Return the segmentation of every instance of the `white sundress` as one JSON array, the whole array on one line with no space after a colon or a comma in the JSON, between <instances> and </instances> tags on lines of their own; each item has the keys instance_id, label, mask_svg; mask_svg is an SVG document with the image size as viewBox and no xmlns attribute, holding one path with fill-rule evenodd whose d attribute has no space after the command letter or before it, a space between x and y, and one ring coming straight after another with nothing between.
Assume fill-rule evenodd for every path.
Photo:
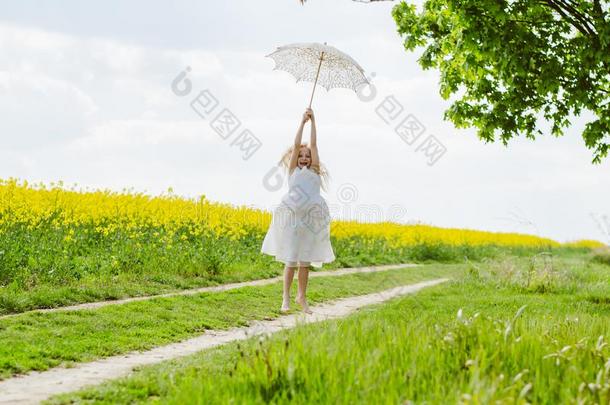
<instances>
[{"instance_id":1,"label":"white sundress","mask_svg":"<svg viewBox=\"0 0 610 405\"><path fill-rule=\"evenodd\" d=\"M323 263L327 263L336 260L330 241L330 219L329 210L326 202L320 194L320 176L305 166L301 168L297 166L289 177L289 190L282 198L280 205L273 212L272 220L263 242L261 252L275 257L276 260L292 266L302 263L304 265L310 264L314 267L321 267Z\"/></svg>"}]
</instances>

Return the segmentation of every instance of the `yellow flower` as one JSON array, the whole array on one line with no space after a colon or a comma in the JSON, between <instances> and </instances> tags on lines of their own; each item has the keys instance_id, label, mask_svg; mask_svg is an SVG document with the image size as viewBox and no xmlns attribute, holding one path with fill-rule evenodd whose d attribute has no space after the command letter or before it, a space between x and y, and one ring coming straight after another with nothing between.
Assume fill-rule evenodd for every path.
<instances>
[{"instance_id":1,"label":"yellow flower","mask_svg":"<svg viewBox=\"0 0 610 405\"><path fill-rule=\"evenodd\" d=\"M12 179L0 180L0 230L5 225L22 225L31 230L45 224L58 228L69 229L64 239L67 242L73 240L75 229L90 229L105 236L118 232L131 238L137 238L146 234L148 230L154 229L153 236L157 238L162 235L168 246L177 232L181 234L180 240L187 240L188 236L199 237L225 237L238 241L251 235L262 237L268 228L271 220L271 212L223 203L213 203L203 195L192 200L175 196L170 188L168 194L155 197L127 191L120 193L108 190L87 190L65 189L62 182L52 183L49 187L42 184L31 184ZM561 244L553 240L525 234L492 232L438 227L422 224L407 225L389 222L369 223L336 220L331 222L331 236L340 239L359 237L363 242L371 245L379 241L384 242L391 248L407 247L423 243L434 244L480 246L489 245L504 246L547 247L569 246L590 248L604 246L601 242L587 240Z\"/></svg>"}]
</instances>

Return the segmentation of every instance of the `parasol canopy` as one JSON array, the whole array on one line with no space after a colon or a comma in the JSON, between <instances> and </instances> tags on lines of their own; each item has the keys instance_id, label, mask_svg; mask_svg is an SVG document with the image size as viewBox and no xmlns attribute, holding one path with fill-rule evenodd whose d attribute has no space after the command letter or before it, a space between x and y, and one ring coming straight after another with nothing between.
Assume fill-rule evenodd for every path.
<instances>
[{"instance_id":1,"label":"parasol canopy","mask_svg":"<svg viewBox=\"0 0 610 405\"><path fill-rule=\"evenodd\" d=\"M369 84L362 68L353 58L325 42L324 44L316 43L294 43L278 47L275 51L265 56L272 58L275 62L274 70L282 70L290 73L296 78L296 82L303 81L314 82L309 107L311 107L316 85L320 85L328 91L332 88L347 88L355 91L363 84Z\"/></svg>"}]
</instances>

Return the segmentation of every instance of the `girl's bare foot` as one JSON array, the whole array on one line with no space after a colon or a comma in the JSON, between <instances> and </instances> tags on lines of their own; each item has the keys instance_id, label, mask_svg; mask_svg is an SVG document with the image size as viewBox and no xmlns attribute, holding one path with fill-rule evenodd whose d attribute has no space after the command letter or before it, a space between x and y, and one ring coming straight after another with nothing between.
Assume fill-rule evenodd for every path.
<instances>
[{"instance_id":1,"label":"girl's bare foot","mask_svg":"<svg viewBox=\"0 0 610 405\"><path fill-rule=\"evenodd\" d=\"M289 311L290 311L290 304L289 299L283 299L282 305L280 311L280 312L285 313Z\"/></svg>"},{"instance_id":2,"label":"girl's bare foot","mask_svg":"<svg viewBox=\"0 0 610 405\"><path fill-rule=\"evenodd\" d=\"M309 308L308 304L305 298L300 296L297 296L296 301L302 308L305 313L311 314L312 312Z\"/></svg>"}]
</instances>

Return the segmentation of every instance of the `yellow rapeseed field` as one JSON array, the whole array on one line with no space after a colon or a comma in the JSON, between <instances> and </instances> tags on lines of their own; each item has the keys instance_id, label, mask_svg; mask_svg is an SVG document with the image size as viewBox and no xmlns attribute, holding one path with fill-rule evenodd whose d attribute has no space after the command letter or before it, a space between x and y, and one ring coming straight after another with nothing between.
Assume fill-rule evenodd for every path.
<instances>
[{"instance_id":1,"label":"yellow rapeseed field","mask_svg":"<svg viewBox=\"0 0 610 405\"><path fill-rule=\"evenodd\" d=\"M93 227L97 233L106 235L118 230L137 238L143 231L158 228L163 230L164 237L171 238L177 231L182 235L223 235L235 240L254 234L264 234L271 220L271 214L265 211L242 206L211 202L203 196L198 199L187 199L172 195L151 196L127 191L115 192L106 190L86 191L65 188L62 182L49 185L30 183L12 179L0 180L0 229L7 229L3 226L19 223L32 229L43 223L56 227L73 228L66 237L68 241L80 226ZM330 234L336 238L342 238L358 236L364 239L383 239L392 247L406 247L422 243L479 246L483 245L535 247L540 246L562 246L556 241L531 235L512 233L500 233L462 229L452 229L423 225L408 225L388 222L378 223L332 220ZM597 241L572 241L569 246L594 248L605 245Z\"/></svg>"}]
</instances>

